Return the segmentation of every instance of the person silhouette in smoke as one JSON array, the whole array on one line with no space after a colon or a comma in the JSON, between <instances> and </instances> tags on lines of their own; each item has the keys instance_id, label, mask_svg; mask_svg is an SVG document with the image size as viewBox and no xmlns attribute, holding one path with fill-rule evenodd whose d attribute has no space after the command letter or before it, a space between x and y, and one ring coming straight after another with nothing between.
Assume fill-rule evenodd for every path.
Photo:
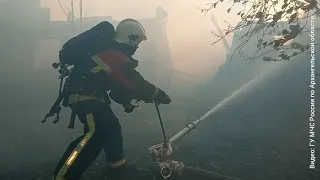
<instances>
[{"instance_id":1,"label":"person silhouette in smoke","mask_svg":"<svg viewBox=\"0 0 320 180\"><path fill-rule=\"evenodd\" d=\"M75 65L65 84L68 95L68 104L84 125L84 135L71 142L63 155L54 172L53 180L75 180L80 178L85 170L90 166L103 149L107 158L108 166L112 169L122 169L126 163L123 147L123 141L120 123L110 107L111 103L110 98L126 107L129 105L132 99L141 100L147 103L168 104L171 102L170 97L162 90L144 79L135 69L139 63L131 57L135 52L141 42L147 39L143 26L137 20L129 19L125 19L118 24L115 31L115 36L110 46L102 51L91 56L86 67ZM108 96L109 89L111 91Z\"/></svg>"}]
</instances>

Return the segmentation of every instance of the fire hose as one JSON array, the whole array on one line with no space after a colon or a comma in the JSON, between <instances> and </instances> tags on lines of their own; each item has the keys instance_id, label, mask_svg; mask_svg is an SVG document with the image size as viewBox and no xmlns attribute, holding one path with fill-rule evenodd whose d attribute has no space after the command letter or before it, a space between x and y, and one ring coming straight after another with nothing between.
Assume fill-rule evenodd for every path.
<instances>
[{"instance_id":1,"label":"fire hose","mask_svg":"<svg viewBox=\"0 0 320 180\"><path fill-rule=\"evenodd\" d=\"M190 123L183 129L176 134L168 140L165 131L158 104L154 101L157 112L159 120L161 126L162 134L164 139L164 143L159 144L149 147L149 154L151 155L152 159L156 164L161 175L164 180L170 178L173 172L177 173L178 175L185 174L199 178L219 180L238 180L232 177L226 176L213 172L191 167L190 166L186 166L181 162L172 160L168 160L167 157L173 153L172 146L173 143L180 139L191 131L196 128L196 126L210 115L210 112L209 112L199 119L195 121Z\"/></svg>"}]
</instances>

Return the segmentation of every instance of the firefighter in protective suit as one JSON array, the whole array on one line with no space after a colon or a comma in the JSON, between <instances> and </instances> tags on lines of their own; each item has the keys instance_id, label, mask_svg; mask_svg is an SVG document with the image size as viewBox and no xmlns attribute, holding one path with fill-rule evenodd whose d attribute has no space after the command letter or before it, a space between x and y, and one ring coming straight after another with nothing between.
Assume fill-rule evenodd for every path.
<instances>
[{"instance_id":1,"label":"firefighter in protective suit","mask_svg":"<svg viewBox=\"0 0 320 180\"><path fill-rule=\"evenodd\" d=\"M162 90L144 79L135 69L138 62L131 57L135 52L142 41L147 40L146 34L143 27L138 21L131 19L127 19L120 22L116 29L116 35L109 48L99 53L92 55L85 66L78 67L74 67L66 83L65 87L68 93L68 103L69 105L84 125L84 134L69 144L69 145L58 164L54 172L53 180L75 180L80 178L82 174L93 162L103 149L107 159L108 166L112 169L121 169L126 163L123 147L123 142L120 123L110 107L111 102L109 97L125 107L130 104L132 99L140 100L149 103L155 102L158 104L168 104L172 101L167 94ZM106 92L111 90L108 96Z\"/></svg>"}]
</instances>

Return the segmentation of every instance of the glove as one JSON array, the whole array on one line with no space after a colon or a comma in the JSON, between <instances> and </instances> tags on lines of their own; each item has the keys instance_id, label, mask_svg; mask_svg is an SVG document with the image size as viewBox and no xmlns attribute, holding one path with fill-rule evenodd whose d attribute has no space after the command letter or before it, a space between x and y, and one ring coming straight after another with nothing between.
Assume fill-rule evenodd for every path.
<instances>
[{"instance_id":1,"label":"glove","mask_svg":"<svg viewBox=\"0 0 320 180\"><path fill-rule=\"evenodd\" d=\"M127 113L132 113L134 109L135 108L140 106L129 104L125 105L123 105L123 106L125 110L123 110Z\"/></svg>"},{"instance_id":2,"label":"glove","mask_svg":"<svg viewBox=\"0 0 320 180\"><path fill-rule=\"evenodd\" d=\"M158 87L158 92L155 98L156 99L154 99L157 104L167 104L171 103L171 99L164 91L159 88Z\"/></svg>"}]
</instances>

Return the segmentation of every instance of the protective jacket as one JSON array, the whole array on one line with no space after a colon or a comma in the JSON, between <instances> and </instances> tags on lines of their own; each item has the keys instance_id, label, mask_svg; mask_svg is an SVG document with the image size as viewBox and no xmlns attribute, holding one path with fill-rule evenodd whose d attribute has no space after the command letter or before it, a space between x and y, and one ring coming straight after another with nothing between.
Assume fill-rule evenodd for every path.
<instances>
[{"instance_id":1,"label":"protective jacket","mask_svg":"<svg viewBox=\"0 0 320 180\"><path fill-rule=\"evenodd\" d=\"M145 80L135 68L138 66L138 61L131 57L132 52L128 46L118 43L115 41L111 43L110 47L103 51L93 55L86 61L81 61L81 64L74 67L66 83L66 88L69 95L68 105L72 104L78 101L95 98L110 104L110 102L107 91L111 90L110 94L112 99L121 104L130 103L132 99L141 100L147 102L151 102L157 95L159 90L157 87Z\"/></svg>"}]
</instances>

